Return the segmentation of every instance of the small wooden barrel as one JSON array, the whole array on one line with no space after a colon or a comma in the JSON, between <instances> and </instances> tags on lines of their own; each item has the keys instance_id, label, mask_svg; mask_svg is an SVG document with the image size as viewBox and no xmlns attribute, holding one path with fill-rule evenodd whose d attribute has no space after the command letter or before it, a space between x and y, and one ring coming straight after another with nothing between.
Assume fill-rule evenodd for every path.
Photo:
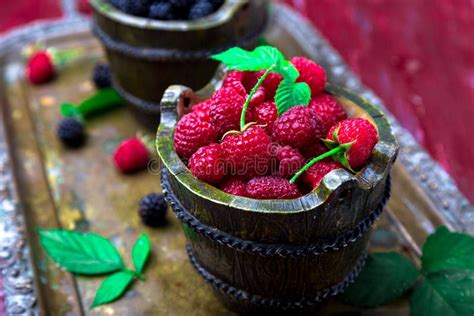
<instances>
[{"instance_id":1,"label":"small wooden barrel","mask_svg":"<svg viewBox=\"0 0 474 316\"><path fill-rule=\"evenodd\" d=\"M202 19L194 21L161 21L127 15L103 0L90 0L95 12L93 27L94 33L104 45L114 78L114 86L131 107L139 120L154 131L159 121L159 103L164 92L170 85L180 83L195 89L200 89L206 85L215 73L218 63L209 59L210 55L223 51L234 46L238 46L250 49L256 46L258 40L266 25L268 16L268 0L236 1L227 0L218 11Z\"/></svg>"},{"instance_id":2,"label":"small wooden barrel","mask_svg":"<svg viewBox=\"0 0 474 316\"><path fill-rule=\"evenodd\" d=\"M380 110L352 92L328 83L326 91L336 97L351 117L364 117L373 122L379 133L379 141L367 166L355 175L341 169L327 174L318 188L303 197L292 200L258 200L230 195L196 179L182 162L173 149L173 132L179 116L188 111L186 105L195 103L197 98L191 89L181 86L172 86L166 92L162 101L162 117L157 136L157 149L163 164L162 185L168 201L178 218L182 221L188 244L187 248L192 264L205 280L210 283L218 295L232 308L240 312L291 311L305 311L313 309L326 298L341 293L357 275L365 262L366 250L372 224L381 213L390 193L389 173L398 151L398 146L387 119ZM203 96L209 95L213 88L209 86L199 93Z\"/></svg>"}]
</instances>

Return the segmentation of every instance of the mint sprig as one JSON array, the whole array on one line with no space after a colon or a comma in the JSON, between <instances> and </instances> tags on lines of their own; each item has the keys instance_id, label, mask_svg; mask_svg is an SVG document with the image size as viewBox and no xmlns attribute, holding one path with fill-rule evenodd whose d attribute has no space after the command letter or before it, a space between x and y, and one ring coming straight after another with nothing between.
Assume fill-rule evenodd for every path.
<instances>
[{"instance_id":1,"label":"mint sprig","mask_svg":"<svg viewBox=\"0 0 474 316\"><path fill-rule=\"evenodd\" d=\"M416 272L415 266L400 254L394 253L387 254L379 253L369 255L367 264L361 272L360 276L346 291L342 296L342 300L353 305L365 307L372 307L390 302L404 295L408 290L413 289L410 300L411 315L429 316L436 315L474 315L474 262L471 256L474 245L474 237L461 233L451 232L445 227L439 227L435 233L429 236L424 244L420 271Z\"/></svg>"},{"instance_id":2,"label":"mint sprig","mask_svg":"<svg viewBox=\"0 0 474 316\"><path fill-rule=\"evenodd\" d=\"M220 61L226 65L227 69L231 70L250 71L255 71L266 70L250 93L245 103L248 106L253 94L268 75L272 71L281 75L283 79L277 90L275 100L279 116L292 107L298 105L302 105L307 106L311 98L311 92L309 86L305 82L295 83L299 76L299 72L283 55L277 48L270 46L260 46L252 51L247 51L238 47L235 47L221 53L212 56L212 59ZM242 117L245 118L245 112L248 107L244 107ZM241 130L246 124L241 119Z\"/></svg>"},{"instance_id":3,"label":"mint sprig","mask_svg":"<svg viewBox=\"0 0 474 316\"><path fill-rule=\"evenodd\" d=\"M38 229L41 245L54 262L66 270L72 273L82 275L100 275L113 273L104 280L97 292L91 307L94 307L114 301L121 297L122 295L135 278L144 279L142 272L151 251L151 246L149 238L144 234L141 235L135 244L132 251L132 259L135 267L135 271L128 269L125 265L118 251L108 239L93 233L82 233L73 231L58 229L44 230L46 229Z\"/></svg>"}]
</instances>

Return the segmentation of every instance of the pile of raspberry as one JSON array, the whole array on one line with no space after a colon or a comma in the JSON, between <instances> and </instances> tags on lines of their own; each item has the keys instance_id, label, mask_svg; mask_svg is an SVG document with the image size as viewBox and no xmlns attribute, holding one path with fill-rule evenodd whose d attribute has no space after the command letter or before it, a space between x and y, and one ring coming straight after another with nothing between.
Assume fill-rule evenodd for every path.
<instances>
[{"instance_id":1,"label":"pile of raspberry","mask_svg":"<svg viewBox=\"0 0 474 316\"><path fill-rule=\"evenodd\" d=\"M197 20L215 12L222 6L224 0L109 0L110 3L120 10L127 14L159 20Z\"/></svg>"},{"instance_id":2,"label":"pile of raspberry","mask_svg":"<svg viewBox=\"0 0 474 316\"><path fill-rule=\"evenodd\" d=\"M250 72L232 71L227 74L220 89L215 92L211 98L193 107L191 112L183 116L179 121L175 130L174 139L175 151L188 167L195 177L216 187L229 194L257 199L293 199L308 193L318 186L324 176L331 171L343 167L330 157L313 165L293 184L288 180L310 160L328 150L321 140L322 138L333 139L334 130L338 129L338 140L344 142L359 138L363 140L352 146L352 152L347 156L352 169L359 169L365 165L377 140L377 131L368 121L361 119L347 119L347 114L335 98L325 93L326 75L323 67L304 57L294 57L291 62L301 74L297 81L308 83L313 97L308 106L294 106L279 116L274 98L282 77L278 74L272 73L265 79L252 98L245 116L245 123L256 122L240 132L240 119L243 106L248 95L264 71Z\"/></svg>"}]
</instances>

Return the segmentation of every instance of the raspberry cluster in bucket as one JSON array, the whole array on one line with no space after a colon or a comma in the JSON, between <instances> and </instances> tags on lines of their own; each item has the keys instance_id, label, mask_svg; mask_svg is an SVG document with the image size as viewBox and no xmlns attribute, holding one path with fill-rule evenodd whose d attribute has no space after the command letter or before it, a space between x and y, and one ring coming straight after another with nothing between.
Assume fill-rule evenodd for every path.
<instances>
[{"instance_id":1,"label":"raspberry cluster in bucket","mask_svg":"<svg viewBox=\"0 0 474 316\"><path fill-rule=\"evenodd\" d=\"M226 64L228 71L221 87L207 100L194 106L191 111L180 119L175 129L174 140L175 151L195 177L216 187L229 194L257 199L291 199L300 197L318 187L324 176L335 169L344 168L354 173L366 165L378 140L377 130L368 120L361 118L348 118L346 112L332 95L325 93L326 75L324 69L316 63L304 57L295 57L288 61L275 47L261 46L250 52L236 47L212 57Z\"/></svg>"}]
</instances>

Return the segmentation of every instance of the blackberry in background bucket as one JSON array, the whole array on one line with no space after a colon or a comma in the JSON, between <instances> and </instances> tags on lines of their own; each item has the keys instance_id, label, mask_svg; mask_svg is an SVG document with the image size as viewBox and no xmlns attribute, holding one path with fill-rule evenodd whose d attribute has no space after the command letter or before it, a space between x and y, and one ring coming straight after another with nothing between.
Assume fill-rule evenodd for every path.
<instances>
[{"instance_id":1,"label":"blackberry in background bucket","mask_svg":"<svg viewBox=\"0 0 474 316\"><path fill-rule=\"evenodd\" d=\"M109 0L109 3L125 13L132 15L143 17L148 17L152 19L163 20L196 20L202 18L215 12L221 7L224 2L223 0Z\"/></svg>"}]
</instances>

